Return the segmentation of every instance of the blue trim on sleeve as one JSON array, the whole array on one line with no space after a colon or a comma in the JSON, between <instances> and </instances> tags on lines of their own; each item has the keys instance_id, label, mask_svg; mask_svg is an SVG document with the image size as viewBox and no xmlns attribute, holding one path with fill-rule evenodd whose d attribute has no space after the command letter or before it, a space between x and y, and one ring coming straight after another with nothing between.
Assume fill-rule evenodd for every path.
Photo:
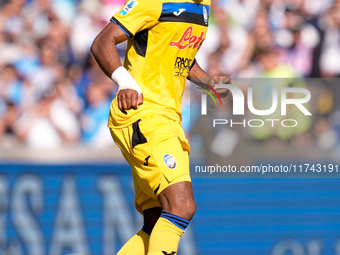
<instances>
[{"instance_id":1,"label":"blue trim on sleeve","mask_svg":"<svg viewBox=\"0 0 340 255\"><path fill-rule=\"evenodd\" d=\"M119 26L118 27L124 31L129 38L131 38L133 36L131 32L126 28L116 19L112 17L110 20L111 21L115 24Z\"/></svg>"}]
</instances>

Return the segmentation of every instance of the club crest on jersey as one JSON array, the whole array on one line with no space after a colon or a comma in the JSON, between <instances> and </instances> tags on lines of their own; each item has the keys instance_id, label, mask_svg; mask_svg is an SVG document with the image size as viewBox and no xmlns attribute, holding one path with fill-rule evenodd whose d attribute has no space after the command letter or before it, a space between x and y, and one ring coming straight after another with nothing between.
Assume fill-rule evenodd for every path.
<instances>
[{"instance_id":1,"label":"club crest on jersey","mask_svg":"<svg viewBox=\"0 0 340 255\"><path fill-rule=\"evenodd\" d=\"M170 154L166 154L163 156L163 160L166 166L170 169L175 169L177 165L175 158L171 155Z\"/></svg>"},{"instance_id":2,"label":"club crest on jersey","mask_svg":"<svg viewBox=\"0 0 340 255\"><path fill-rule=\"evenodd\" d=\"M127 2L124 7L119 13L123 16L124 16L134 8L138 3L136 0L131 0Z\"/></svg>"},{"instance_id":3,"label":"club crest on jersey","mask_svg":"<svg viewBox=\"0 0 340 255\"><path fill-rule=\"evenodd\" d=\"M170 46L175 47L176 47L181 50L186 48L187 46L189 49L194 48L192 49L198 48L201 46L204 40L204 32L202 31L200 35L201 36L192 35L193 31L193 27L191 26L189 26L184 32L180 39L178 41L174 41L170 42Z\"/></svg>"}]
</instances>

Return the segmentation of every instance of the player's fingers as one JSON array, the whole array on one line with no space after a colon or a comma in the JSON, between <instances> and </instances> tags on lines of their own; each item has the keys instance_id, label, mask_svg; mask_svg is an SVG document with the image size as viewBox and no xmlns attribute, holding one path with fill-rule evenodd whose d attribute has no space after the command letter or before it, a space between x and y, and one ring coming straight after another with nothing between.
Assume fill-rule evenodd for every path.
<instances>
[{"instance_id":1,"label":"player's fingers","mask_svg":"<svg viewBox=\"0 0 340 255\"><path fill-rule=\"evenodd\" d=\"M122 112L122 109L123 111L122 106L121 100L120 93L117 94L118 107Z\"/></svg>"},{"instance_id":2,"label":"player's fingers","mask_svg":"<svg viewBox=\"0 0 340 255\"><path fill-rule=\"evenodd\" d=\"M226 76L213 75L211 79L209 81L209 86L215 87L216 84L231 84L231 82L230 77ZM219 88L221 89L216 89L216 91L220 97L224 98L225 97L230 93L229 89L225 88Z\"/></svg>"},{"instance_id":3,"label":"player's fingers","mask_svg":"<svg viewBox=\"0 0 340 255\"><path fill-rule=\"evenodd\" d=\"M127 114L127 112L123 109L121 95L120 97L120 93L118 93L118 107L121 111L122 113Z\"/></svg>"},{"instance_id":4,"label":"player's fingers","mask_svg":"<svg viewBox=\"0 0 340 255\"><path fill-rule=\"evenodd\" d=\"M220 84L220 79L219 77L221 76L215 75L214 75L209 79L208 84L210 87L214 87L216 83L217 84Z\"/></svg>"},{"instance_id":5,"label":"player's fingers","mask_svg":"<svg viewBox=\"0 0 340 255\"><path fill-rule=\"evenodd\" d=\"M126 95L124 91L120 92L121 110L124 114L127 114L126 110L128 109L127 106L126 99Z\"/></svg>"},{"instance_id":6,"label":"player's fingers","mask_svg":"<svg viewBox=\"0 0 340 255\"><path fill-rule=\"evenodd\" d=\"M209 79L208 84L208 86L213 87L215 86L215 81L214 80L215 76L214 78L215 74L214 77L213 75L211 79Z\"/></svg>"},{"instance_id":7,"label":"player's fingers","mask_svg":"<svg viewBox=\"0 0 340 255\"><path fill-rule=\"evenodd\" d=\"M221 98L223 98L227 96L229 94L230 90L226 88L219 88L221 89L216 89L216 91Z\"/></svg>"},{"instance_id":8,"label":"player's fingers","mask_svg":"<svg viewBox=\"0 0 340 255\"><path fill-rule=\"evenodd\" d=\"M132 99L133 96L131 92L128 92L126 95L126 101L125 99L126 105L126 110L130 110L132 107L131 103Z\"/></svg>"},{"instance_id":9,"label":"player's fingers","mask_svg":"<svg viewBox=\"0 0 340 255\"><path fill-rule=\"evenodd\" d=\"M135 108L137 105L137 98L138 92L136 90L130 89L126 89L124 92L125 100L124 100L126 105L125 108L125 110L135 109Z\"/></svg>"},{"instance_id":10,"label":"player's fingers","mask_svg":"<svg viewBox=\"0 0 340 255\"><path fill-rule=\"evenodd\" d=\"M143 104L143 94L141 93L138 98L137 103L138 106Z\"/></svg>"},{"instance_id":11,"label":"player's fingers","mask_svg":"<svg viewBox=\"0 0 340 255\"><path fill-rule=\"evenodd\" d=\"M139 109L138 108L137 99L138 101L138 95L139 94L135 93L131 96L131 102L130 100L131 104L131 108L133 108L135 110Z\"/></svg>"},{"instance_id":12,"label":"player's fingers","mask_svg":"<svg viewBox=\"0 0 340 255\"><path fill-rule=\"evenodd\" d=\"M212 76L213 79L215 84L230 84L231 82L231 81L230 77L226 76L221 76L216 75Z\"/></svg>"},{"instance_id":13,"label":"player's fingers","mask_svg":"<svg viewBox=\"0 0 340 255\"><path fill-rule=\"evenodd\" d=\"M214 85L219 83L219 75L215 75L217 74L213 75L210 81L213 87L216 86Z\"/></svg>"},{"instance_id":14,"label":"player's fingers","mask_svg":"<svg viewBox=\"0 0 340 255\"><path fill-rule=\"evenodd\" d=\"M129 109L128 106L128 99L126 93L123 93L122 96L122 106L124 110L128 110Z\"/></svg>"},{"instance_id":15,"label":"player's fingers","mask_svg":"<svg viewBox=\"0 0 340 255\"><path fill-rule=\"evenodd\" d=\"M220 79L220 83L223 84L231 84L231 80L229 76L221 76Z\"/></svg>"}]
</instances>

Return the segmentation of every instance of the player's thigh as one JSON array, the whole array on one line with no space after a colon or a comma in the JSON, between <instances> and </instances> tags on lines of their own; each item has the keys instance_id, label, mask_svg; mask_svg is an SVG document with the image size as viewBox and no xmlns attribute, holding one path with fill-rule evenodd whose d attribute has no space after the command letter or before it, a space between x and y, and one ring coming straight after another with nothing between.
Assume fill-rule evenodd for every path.
<instances>
[{"instance_id":1,"label":"player's thigh","mask_svg":"<svg viewBox=\"0 0 340 255\"><path fill-rule=\"evenodd\" d=\"M162 116L147 116L136 122L130 127L119 130L111 130L111 133L116 143L121 149L125 158L129 163L132 168L132 172L135 190L135 203L136 207L139 212L160 205L157 199L158 194L171 185L178 182L186 181L190 182L188 149L184 144L181 136L182 128L177 123Z\"/></svg>"},{"instance_id":2,"label":"player's thigh","mask_svg":"<svg viewBox=\"0 0 340 255\"><path fill-rule=\"evenodd\" d=\"M157 164L160 169L161 173L161 180L157 195L161 193L165 189L171 185L178 182L187 181L191 181L189 173L189 156L187 151L183 150L182 144L177 137L172 137L159 143L156 147L155 153L155 157L157 161Z\"/></svg>"},{"instance_id":3,"label":"player's thigh","mask_svg":"<svg viewBox=\"0 0 340 255\"><path fill-rule=\"evenodd\" d=\"M158 205L152 203L158 203L166 211L187 219L191 219L195 206L189 172L189 167L188 152L183 149L178 137L171 137L171 138L158 142L153 149L153 153L151 153L152 162L150 172L146 173L146 178L138 178L139 188L145 192L140 193L136 200L136 208L141 208L144 210ZM150 190L153 192L150 197L154 195L154 198L145 201L145 196Z\"/></svg>"},{"instance_id":4,"label":"player's thigh","mask_svg":"<svg viewBox=\"0 0 340 255\"><path fill-rule=\"evenodd\" d=\"M135 194L134 202L136 210L142 214L144 210L155 207L159 207L161 206L154 192L159 182L160 177L156 178L158 174L153 171L155 165L152 159L149 161L148 156L144 155L150 155L150 147L144 139L144 135L139 130L139 120L132 125L122 128L110 129L111 134L114 141L121 150L124 157L131 167ZM153 181L145 181L151 179Z\"/></svg>"},{"instance_id":5,"label":"player's thigh","mask_svg":"<svg viewBox=\"0 0 340 255\"><path fill-rule=\"evenodd\" d=\"M181 181L190 181L189 170L189 153L187 148L183 144L183 139L180 139L179 133L184 131L173 121L161 116L151 116L146 118L142 118L139 124L139 131L143 134L147 141L147 142L134 147L134 153L138 158L140 166L136 168L136 171L140 177L140 185L148 194L148 185L152 190L152 196L157 197L160 192L173 183Z\"/></svg>"}]
</instances>

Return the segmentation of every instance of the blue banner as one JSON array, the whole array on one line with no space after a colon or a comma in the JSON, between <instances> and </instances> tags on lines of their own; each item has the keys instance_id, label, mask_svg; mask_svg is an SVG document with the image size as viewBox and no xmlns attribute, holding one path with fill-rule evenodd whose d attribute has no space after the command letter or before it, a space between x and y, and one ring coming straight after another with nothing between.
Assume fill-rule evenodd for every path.
<instances>
[{"instance_id":1,"label":"blue banner","mask_svg":"<svg viewBox=\"0 0 340 255\"><path fill-rule=\"evenodd\" d=\"M111 255L116 253L124 242L142 227L142 217L134 210L133 199L134 195L130 168L126 165L110 164L38 165L30 164L1 164L0 172L0 254L31 255L64 255L68 254L87 255ZM193 184L198 211L181 241L178 255L210 254L247 255L251 254L276 255L340 255L340 179L261 179L193 178Z\"/></svg>"}]
</instances>

